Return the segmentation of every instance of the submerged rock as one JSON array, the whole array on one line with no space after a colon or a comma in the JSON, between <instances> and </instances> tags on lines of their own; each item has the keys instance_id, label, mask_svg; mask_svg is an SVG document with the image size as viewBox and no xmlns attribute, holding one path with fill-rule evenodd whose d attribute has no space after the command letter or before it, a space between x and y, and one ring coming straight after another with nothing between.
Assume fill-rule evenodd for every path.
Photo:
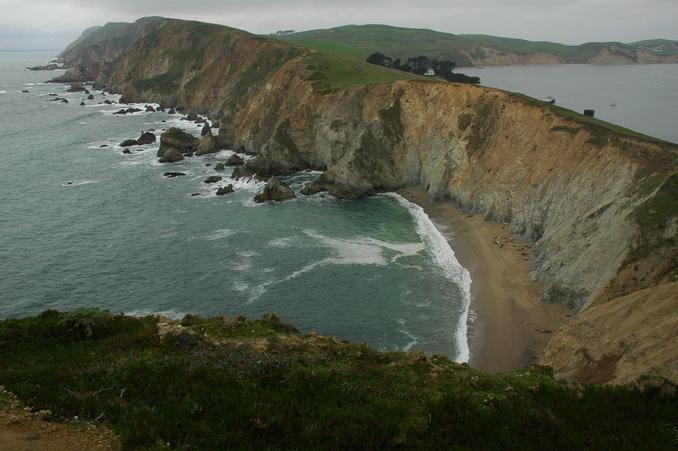
<instances>
[{"instance_id":1,"label":"submerged rock","mask_svg":"<svg viewBox=\"0 0 678 451\"><path fill-rule=\"evenodd\" d=\"M172 178L183 176L187 175L186 174L182 172L178 172L170 171L171 172L166 172L163 174L165 177Z\"/></svg>"},{"instance_id":2,"label":"submerged rock","mask_svg":"<svg viewBox=\"0 0 678 451\"><path fill-rule=\"evenodd\" d=\"M228 186L218 188L218 189L216 193L217 196L221 196L234 192L233 185L231 184L226 185Z\"/></svg>"},{"instance_id":3,"label":"submerged rock","mask_svg":"<svg viewBox=\"0 0 678 451\"><path fill-rule=\"evenodd\" d=\"M133 153L128 149L126 149L121 153L125 154L129 154Z\"/></svg>"},{"instance_id":4,"label":"submerged rock","mask_svg":"<svg viewBox=\"0 0 678 451\"><path fill-rule=\"evenodd\" d=\"M109 105L113 104L113 102L111 100L107 99L102 103Z\"/></svg>"},{"instance_id":5,"label":"submerged rock","mask_svg":"<svg viewBox=\"0 0 678 451\"><path fill-rule=\"evenodd\" d=\"M225 166L224 163L217 163L214 168L217 171L223 171L225 170Z\"/></svg>"},{"instance_id":6,"label":"submerged rock","mask_svg":"<svg viewBox=\"0 0 678 451\"><path fill-rule=\"evenodd\" d=\"M26 89L25 89L20 92L24 93L29 93L30 91Z\"/></svg>"},{"instance_id":7,"label":"submerged rock","mask_svg":"<svg viewBox=\"0 0 678 451\"><path fill-rule=\"evenodd\" d=\"M295 193L289 188L289 186L283 183L276 177L271 177L267 182L263 191L254 198L255 202L260 203L271 201L281 202L296 197Z\"/></svg>"},{"instance_id":8,"label":"submerged rock","mask_svg":"<svg viewBox=\"0 0 678 451\"><path fill-rule=\"evenodd\" d=\"M220 176L209 176L204 182L204 183L209 184L216 183L222 180L222 177Z\"/></svg>"},{"instance_id":9,"label":"submerged rock","mask_svg":"<svg viewBox=\"0 0 678 451\"><path fill-rule=\"evenodd\" d=\"M124 108L117 111L112 114L121 115L129 114L133 113L140 112L143 110L137 108L133 108L132 107L128 108Z\"/></svg>"},{"instance_id":10,"label":"submerged rock","mask_svg":"<svg viewBox=\"0 0 678 451\"><path fill-rule=\"evenodd\" d=\"M228 166L239 166L244 164L245 162L243 158L236 154L232 155L226 160L225 165Z\"/></svg>"}]
</instances>

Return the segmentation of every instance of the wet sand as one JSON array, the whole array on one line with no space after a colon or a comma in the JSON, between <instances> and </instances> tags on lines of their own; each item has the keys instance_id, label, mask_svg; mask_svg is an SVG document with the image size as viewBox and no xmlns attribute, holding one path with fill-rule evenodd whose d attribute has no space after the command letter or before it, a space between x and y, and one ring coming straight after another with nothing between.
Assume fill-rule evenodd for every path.
<instances>
[{"instance_id":1,"label":"wet sand","mask_svg":"<svg viewBox=\"0 0 678 451\"><path fill-rule=\"evenodd\" d=\"M485 221L483 215L470 215L451 202L437 202L429 200L425 192L419 188L410 188L399 191L400 195L422 207L449 242L459 261L470 273L472 281L468 333L471 366L490 372L502 372L514 370L536 363L550 337L568 318L570 311L563 306L540 303L539 298L539 284L529 281L532 259L532 251L529 243L511 233L506 225Z\"/></svg>"}]
</instances>

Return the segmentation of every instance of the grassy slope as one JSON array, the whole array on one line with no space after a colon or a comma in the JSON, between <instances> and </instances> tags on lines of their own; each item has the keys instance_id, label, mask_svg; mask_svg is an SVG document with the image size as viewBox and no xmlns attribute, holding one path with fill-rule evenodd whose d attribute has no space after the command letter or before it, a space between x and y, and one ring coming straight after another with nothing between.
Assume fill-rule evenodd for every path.
<instances>
[{"instance_id":1,"label":"grassy slope","mask_svg":"<svg viewBox=\"0 0 678 451\"><path fill-rule=\"evenodd\" d=\"M588 43L574 46L542 41L531 41L486 35L469 34L457 35L425 29L402 28L383 25L351 25L329 29L313 30L280 37L280 39L328 52L343 54L364 59L370 54L377 51L393 57L406 58L423 54L432 57L442 57L453 60L460 66L469 64L468 59L459 52L475 45L482 45L500 50L523 54L539 52L554 54L573 62L581 62L594 55L604 46L611 43ZM660 55L678 54L678 44L674 41L654 40L627 44L612 43L621 47L644 47L657 42L663 42L665 49Z\"/></svg>"},{"instance_id":2,"label":"grassy slope","mask_svg":"<svg viewBox=\"0 0 678 451\"><path fill-rule=\"evenodd\" d=\"M567 387L556 382L546 371L535 368L508 375L486 375L443 358L401 353L385 353L323 337L303 336L271 315L259 321L187 318L182 333L158 339L156 319L114 316L94 309L65 314L50 311L36 317L0 322L0 382L34 408L50 409L57 418L74 416L107 422L129 448L178 449L334 449L338 448L463 449L669 449L678 439L678 410L675 396L660 396L658 392L606 387Z\"/></svg>"}]
</instances>

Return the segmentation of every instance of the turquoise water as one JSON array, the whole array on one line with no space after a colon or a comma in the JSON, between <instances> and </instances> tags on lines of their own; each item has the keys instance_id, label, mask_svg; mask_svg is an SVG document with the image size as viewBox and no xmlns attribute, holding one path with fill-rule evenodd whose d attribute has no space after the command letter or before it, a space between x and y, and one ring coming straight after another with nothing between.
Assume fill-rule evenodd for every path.
<instances>
[{"instance_id":1,"label":"turquoise water","mask_svg":"<svg viewBox=\"0 0 678 451\"><path fill-rule=\"evenodd\" d=\"M564 65L503 66L476 68L459 68L463 73L480 77L483 85L526 94L533 97L542 98L549 96L556 98L556 104L582 113L584 109L595 109L596 117L667 141L678 143L678 64L632 65L589 65L574 64Z\"/></svg>"},{"instance_id":2,"label":"turquoise water","mask_svg":"<svg viewBox=\"0 0 678 451\"><path fill-rule=\"evenodd\" d=\"M215 196L216 186L203 184L215 162L228 158L230 151L167 165L156 162L157 143L125 156L116 144L154 127L156 135L169 125L189 126L178 117L156 112L113 117L119 106L104 106L102 94L80 107L81 94L64 94L65 85L40 84L61 72L26 72L23 67L46 62L52 55L41 53L0 53L0 164L3 170L0 179L0 318L34 314L46 309L72 309L89 305L132 314L159 312L172 316L186 314L243 314L254 318L273 311L303 331L312 330L389 350L419 349L467 360L466 327L469 279L443 237L419 208L398 197L384 196L356 201L342 201L321 195L304 197L281 204L254 205L252 198L263 186L259 183L234 182L236 193L222 197ZM303 173L288 179L295 191L318 174ZM185 172L188 176L169 179L161 175L168 170ZM53 92L70 100L69 105L49 101Z\"/></svg>"}]
</instances>

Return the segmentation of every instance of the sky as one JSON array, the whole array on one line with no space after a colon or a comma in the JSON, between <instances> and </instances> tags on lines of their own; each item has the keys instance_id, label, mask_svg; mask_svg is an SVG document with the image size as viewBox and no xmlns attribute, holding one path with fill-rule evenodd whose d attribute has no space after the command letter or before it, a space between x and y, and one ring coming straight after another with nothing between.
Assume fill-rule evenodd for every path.
<instances>
[{"instance_id":1,"label":"sky","mask_svg":"<svg viewBox=\"0 0 678 451\"><path fill-rule=\"evenodd\" d=\"M112 21L133 21L141 17L153 15L220 23L252 32L265 34L281 29L304 30L354 24L377 23L416 28L426 28L453 33L476 33L575 44L593 41L615 41L628 42L652 38L678 39L678 0L337 0L86 0L0 0L0 49L62 49L88 27Z\"/></svg>"}]
</instances>

